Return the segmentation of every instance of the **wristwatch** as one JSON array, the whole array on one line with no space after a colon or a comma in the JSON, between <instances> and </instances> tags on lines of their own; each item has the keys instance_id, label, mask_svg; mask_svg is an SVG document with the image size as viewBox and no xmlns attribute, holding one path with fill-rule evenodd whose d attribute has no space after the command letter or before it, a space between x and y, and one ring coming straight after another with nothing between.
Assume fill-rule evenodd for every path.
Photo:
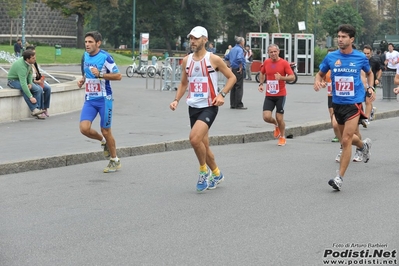
<instances>
[{"instance_id":1,"label":"wristwatch","mask_svg":"<svg viewBox=\"0 0 399 266\"><path fill-rule=\"evenodd\" d=\"M226 95L226 93L225 92L221 91L220 94L221 94L224 99Z\"/></svg>"},{"instance_id":2,"label":"wristwatch","mask_svg":"<svg viewBox=\"0 0 399 266\"><path fill-rule=\"evenodd\" d=\"M99 78L103 78L104 76L104 75L101 71L99 74Z\"/></svg>"}]
</instances>

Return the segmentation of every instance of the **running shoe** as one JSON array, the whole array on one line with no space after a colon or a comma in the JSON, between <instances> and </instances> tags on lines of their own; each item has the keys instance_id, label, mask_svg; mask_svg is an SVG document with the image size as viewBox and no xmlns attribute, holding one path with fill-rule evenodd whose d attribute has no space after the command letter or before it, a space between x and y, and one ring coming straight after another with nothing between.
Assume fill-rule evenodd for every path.
<instances>
[{"instance_id":1,"label":"running shoe","mask_svg":"<svg viewBox=\"0 0 399 266\"><path fill-rule=\"evenodd\" d=\"M217 186L218 185L224 180L224 176L221 171L219 176L215 176L213 173L209 181L209 185L208 189L215 189Z\"/></svg>"},{"instance_id":2,"label":"running shoe","mask_svg":"<svg viewBox=\"0 0 399 266\"><path fill-rule=\"evenodd\" d=\"M343 181L341 177L340 176L336 176L335 178L329 180L328 183L333 188L336 190L340 191L340 190L342 186Z\"/></svg>"},{"instance_id":3,"label":"running shoe","mask_svg":"<svg viewBox=\"0 0 399 266\"><path fill-rule=\"evenodd\" d=\"M110 152L108 146L106 142L101 142L101 148L103 149L103 153L104 157L108 160L110 160L111 154L110 156Z\"/></svg>"},{"instance_id":4,"label":"running shoe","mask_svg":"<svg viewBox=\"0 0 399 266\"><path fill-rule=\"evenodd\" d=\"M362 118L361 123L363 127L363 128L367 128L367 127L369 123L368 119L363 119Z\"/></svg>"},{"instance_id":5,"label":"running shoe","mask_svg":"<svg viewBox=\"0 0 399 266\"><path fill-rule=\"evenodd\" d=\"M342 154L342 150L341 148L335 159L337 163L338 162L339 164L340 160Z\"/></svg>"},{"instance_id":6,"label":"running shoe","mask_svg":"<svg viewBox=\"0 0 399 266\"><path fill-rule=\"evenodd\" d=\"M356 147L356 151L355 154L353 158L353 162L359 162L363 161L363 152L357 148Z\"/></svg>"},{"instance_id":7,"label":"running shoe","mask_svg":"<svg viewBox=\"0 0 399 266\"><path fill-rule=\"evenodd\" d=\"M330 141L333 142L339 142L339 140L336 136Z\"/></svg>"},{"instance_id":8,"label":"running shoe","mask_svg":"<svg viewBox=\"0 0 399 266\"><path fill-rule=\"evenodd\" d=\"M372 144L371 139L367 138L363 141L364 146L363 144L363 149L362 153L364 161L364 163L367 163L369 161L371 153L370 151L371 147Z\"/></svg>"},{"instance_id":9,"label":"running shoe","mask_svg":"<svg viewBox=\"0 0 399 266\"><path fill-rule=\"evenodd\" d=\"M208 180L211 175L211 172L209 168L207 172L201 172L199 173L199 177L196 188L198 192L201 192L205 190L209 187L209 183Z\"/></svg>"},{"instance_id":10,"label":"running shoe","mask_svg":"<svg viewBox=\"0 0 399 266\"><path fill-rule=\"evenodd\" d=\"M108 166L103 170L104 173L108 173L115 172L121 168L121 164L120 160L116 161L111 159L109 162Z\"/></svg>"},{"instance_id":11,"label":"running shoe","mask_svg":"<svg viewBox=\"0 0 399 266\"><path fill-rule=\"evenodd\" d=\"M274 133L274 138L279 138L281 133L280 134L280 130L278 126L275 126Z\"/></svg>"},{"instance_id":12,"label":"running shoe","mask_svg":"<svg viewBox=\"0 0 399 266\"><path fill-rule=\"evenodd\" d=\"M376 107L373 107L371 111L370 117L370 121L373 121L374 119L375 114L377 109Z\"/></svg>"},{"instance_id":13,"label":"running shoe","mask_svg":"<svg viewBox=\"0 0 399 266\"><path fill-rule=\"evenodd\" d=\"M278 146L285 146L286 144L286 138L284 137L279 137L278 144Z\"/></svg>"}]
</instances>

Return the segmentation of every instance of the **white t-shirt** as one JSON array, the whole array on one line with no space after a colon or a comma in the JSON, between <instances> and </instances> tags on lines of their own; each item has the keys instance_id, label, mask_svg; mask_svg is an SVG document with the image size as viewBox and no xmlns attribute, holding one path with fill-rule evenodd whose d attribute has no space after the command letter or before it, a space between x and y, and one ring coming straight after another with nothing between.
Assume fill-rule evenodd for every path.
<instances>
[{"instance_id":1,"label":"white t-shirt","mask_svg":"<svg viewBox=\"0 0 399 266\"><path fill-rule=\"evenodd\" d=\"M252 62L248 59L252 56L252 52L250 48L249 50L245 50L245 56L244 56L246 63L250 63Z\"/></svg>"},{"instance_id":2,"label":"white t-shirt","mask_svg":"<svg viewBox=\"0 0 399 266\"><path fill-rule=\"evenodd\" d=\"M397 63L399 60L399 52L398 52L395 50L391 51L393 52L387 52L386 55L386 60L388 60L388 64L387 67L391 69L397 69L398 64Z\"/></svg>"}]
</instances>

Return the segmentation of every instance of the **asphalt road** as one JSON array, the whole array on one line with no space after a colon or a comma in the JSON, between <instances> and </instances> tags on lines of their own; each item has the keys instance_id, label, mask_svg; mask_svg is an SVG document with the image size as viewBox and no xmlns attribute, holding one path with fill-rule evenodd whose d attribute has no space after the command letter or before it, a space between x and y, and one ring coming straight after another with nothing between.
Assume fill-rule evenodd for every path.
<instances>
[{"instance_id":1,"label":"asphalt road","mask_svg":"<svg viewBox=\"0 0 399 266\"><path fill-rule=\"evenodd\" d=\"M220 168L227 178L216 190L196 194L197 162L192 149L122 158L122 170L114 174L103 174L102 169L107 162L103 161L58 168L0 176L0 265L10 266L39 265L261 265L303 266L323 265L325 251L343 252L347 249L358 252L380 250L387 251L388 257L378 259L397 259L392 252L399 249L398 150L396 146L399 127L397 118L375 120L361 135L373 140L371 160L367 163L350 163L341 192L335 192L326 182L334 176L338 165L334 159L340 144L330 142L332 131L326 130L287 140L287 146L278 147L275 140L262 142L219 146L212 147ZM382 248L370 247L370 244L381 244ZM355 258L344 258L345 262L354 262ZM358 263L355 265L379 265Z\"/></svg>"}]
</instances>

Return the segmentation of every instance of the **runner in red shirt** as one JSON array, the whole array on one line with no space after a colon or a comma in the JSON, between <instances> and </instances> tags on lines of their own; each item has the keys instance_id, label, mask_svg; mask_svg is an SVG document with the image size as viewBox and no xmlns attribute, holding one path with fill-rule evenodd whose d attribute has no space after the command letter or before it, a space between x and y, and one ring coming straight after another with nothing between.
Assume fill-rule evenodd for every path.
<instances>
[{"instance_id":1,"label":"runner in red shirt","mask_svg":"<svg viewBox=\"0 0 399 266\"><path fill-rule=\"evenodd\" d=\"M266 84L266 94L263 107L263 117L264 121L275 125L274 134L274 138L279 138L278 143L279 146L283 146L286 144L285 131L285 123L283 118L284 112L284 108L286 97L286 89L285 85L286 81L293 81L295 78L293 71L287 61L279 57L279 48L275 43L268 46L268 52L269 58L265 60L261 67L260 82L258 90L264 92L263 83L265 80ZM272 117L272 113L275 107L276 109L276 114L275 118ZM266 79L264 78L266 74Z\"/></svg>"}]
</instances>

